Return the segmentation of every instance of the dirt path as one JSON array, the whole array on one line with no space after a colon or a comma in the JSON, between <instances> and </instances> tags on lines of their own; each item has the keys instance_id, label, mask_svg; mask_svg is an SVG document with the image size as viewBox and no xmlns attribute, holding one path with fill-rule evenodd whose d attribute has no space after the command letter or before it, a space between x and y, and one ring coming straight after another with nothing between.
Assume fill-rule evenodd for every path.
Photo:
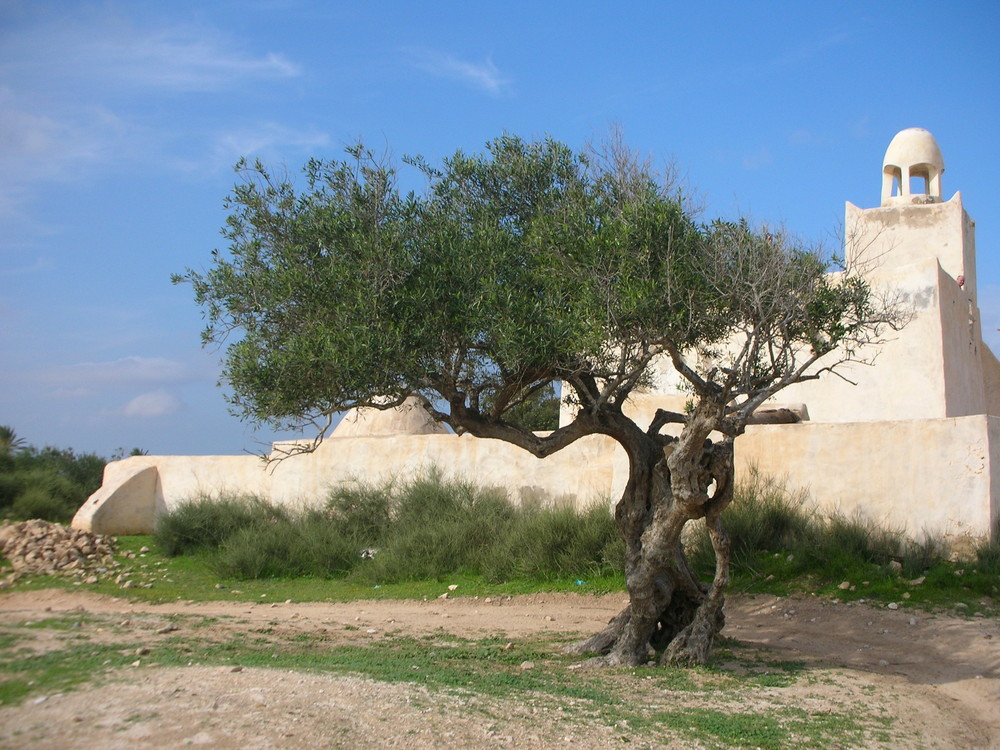
<instances>
[{"instance_id":1,"label":"dirt path","mask_svg":"<svg viewBox=\"0 0 1000 750\"><path fill-rule=\"evenodd\" d=\"M537 711L528 696L517 704L432 693L420 686L312 673L220 667L150 668L143 664L98 687L87 685L63 695L33 697L16 706L0 707L0 746L16 748L146 748L202 746L215 748L380 747L621 747L628 731ZM772 649L778 658L801 660L826 676L797 688L812 707L876 709L894 718L919 747L1000 748L1000 621L992 618L968 618L831 603L812 598L735 597L727 607L727 637ZM143 621L144 636L155 641L157 627L176 615L225 618L211 628L246 632L266 626L279 629L283 638L320 633L334 642L377 641L387 629L417 635L445 632L471 638L500 633L512 639L540 633L588 633L601 627L625 603L622 596L537 595L496 600L463 598L427 601L365 601L337 604L250 604L234 602L147 604L65 591L9 592L0 596L0 628L81 612L118 622ZM690 742L664 740L638 747L691 747ZM898 736L879 746L899 748ZM112 632L94 633L92 638L113 638Z\"/></svg>"}]
</instances>

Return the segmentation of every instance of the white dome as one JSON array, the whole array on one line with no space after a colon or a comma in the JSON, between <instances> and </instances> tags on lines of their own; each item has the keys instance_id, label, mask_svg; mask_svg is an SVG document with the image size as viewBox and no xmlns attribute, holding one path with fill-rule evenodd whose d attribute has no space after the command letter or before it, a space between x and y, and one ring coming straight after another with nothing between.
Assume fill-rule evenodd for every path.
<instances>
[{"instance_id":1,"label":"white dome","mask_svg":"<svg viewBox=\"0 0 1000 750\"><path fill-rule=\"evenodd\" d=\"M939 202L942 198L940 177L945 168L941 151L933 135L923 128L908 128L896 134L887 148L883 162L882 206ZM923 184L923 191L913 191L910 178L915 178Z\"/></svg>"},{"instance_id":2,"label":"white dome","mask_svg":"<svg viewBox=\"0 0 1000 750\"><path fill-rule=\"evenodd\" d=\"M886 151L883 166L894 166L899 167L923 164L931 165L943 172L945 167L940 148L933 135L928 131L922 128L908 128L897 133L890 143Z\"/></svg>"},{"instance_id":3,"label":"white dome","mask_svg":"<svg viewBox=\"0 0 1000 750\"><path fill-rule=\"evenodd\" d=\"M424 399L419 396L410 396L401 406L391 409L383 410L372 408L350 409L332 433L333 437L358 437L398 435L437 434L449 432L442 424L435 422L423 408Z\"/></svg>"}]
</instances>

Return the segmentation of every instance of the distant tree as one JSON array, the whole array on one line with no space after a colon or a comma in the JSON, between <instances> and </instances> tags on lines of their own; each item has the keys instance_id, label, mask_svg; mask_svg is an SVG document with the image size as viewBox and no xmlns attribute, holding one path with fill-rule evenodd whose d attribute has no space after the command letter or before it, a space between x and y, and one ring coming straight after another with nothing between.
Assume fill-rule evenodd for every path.
<instances>
[{"instance_id":1,"label":"distant tree","mask_svg":"<svg viewBox=\"0 0 1000 750\"><path fill-rule=\"evenodd\" d=\"M0 428L0 516L17 519L40 518L51 521L68 522L86 498L100 487L106 460L94 454L77 454L71 449L61 449L50 446L40 449L27 444L16 436L11 428ZM16 448L5 453L2 444L6 439Z\"/></svg>"},{"instance_id":2,"label":"distant tree","mask_svg":"<svg viewBox=\"0 0 1000 750\"><path fill-rule=\"evenodd\" d=\"M24 439L17 436L15 431L12 427L4 425L0 425L0 455L5 456L12 456L16 453L25 449L27 445Z\"/></svg>"},{"instance_id":3,"label":"distant tree","mask_svg":"<svg viewBox=\"0 0 1000 750\"><path fill-rule=\"evenodd\" d=\"M896 319L855 272L827 276L825 259L778 232L761 231L745 221L697 224L672 182L660 178L618 142L579 154L548 138L534 143L507 135L488 143L486 154L457 153L436 168L420 158L404 160L422 171L429 183L424 193L400 193L395 170L358 145L344 161L308 163L307 188L299 194L288 181L273 179L261 164L238 166L244 177L228 200L228 253L214 252L212 268L175 277L190 283L209 320L204 342L226 342L224 376L235 413L254 421L324 430L336 413L354 407L392 408L412 394L423 394L431 416L461 433L507 441L542 458L589 434L604 434L619 442L629 459L629 478L614 513L627 547L625 574L630 603L603 631L576 646L608 665L646 663L650 646L661 649L666 662L703 663L723 623L722 608L729 567L729 543L719 515L733 498L733 444L758 406L783 388L806 378L821 357L827 370L852 357ZM684 414L659 411L650 426L636 424L622 412L628 395L649 383L653 364L667 357L691 391L691 408ZM558 382L577 416L549 434L537 434L515 418L519 408ZM706 522L718 561L710 586L697 580L680 542L684 525L699 518ZM660 433L670 422L681 425L678 438Z\"/></svg>"},{"instance_id":4,"label":"distant tree","mask_svg":"<svg viewBox=\"0 0 1000 750\"><path fill-rule=\"evenodd\" d=\"M127 454L125 447L118 447L112 454L111 460L116 461L121 460L127 457L131 457L149 455L148 451L137 447L132 448Z\"/></svg>"}]
</instances>

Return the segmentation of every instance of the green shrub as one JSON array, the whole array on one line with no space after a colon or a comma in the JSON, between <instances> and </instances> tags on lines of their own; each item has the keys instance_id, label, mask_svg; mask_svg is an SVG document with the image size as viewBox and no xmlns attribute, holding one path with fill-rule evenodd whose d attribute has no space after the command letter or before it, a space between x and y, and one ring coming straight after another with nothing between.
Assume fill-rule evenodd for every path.
<instances>
[{"instance_id":1,"label":"green shrub","mask_svg":"<svg viewBox=\"0 0 1000 750\"><path fill-rule=\"evenodd\" d=\"M791 495L774 479L753 473L737 487L734 501L723 513L723 522L731 538L732 575L753 578L808 575L828 583L845 580L915 578L946 559L948 550L940 539L929 537L919 541L908 539L901 529L887 528L860 515L820 514L807 507L805 495ZM693 566L703 576L711 576L716 561L704 524L698 524L687 541Z\"/></svg>"},{"instance_id":2,"label":"green shrub","mask_svg":"<svg viewBox=\"0 0 1000 750\"><path fill-rule=\"evenodd\" d=\"M100 487L106 460L93 454L76 455L72 450L49 447L42 449L22 445L14 451L0 454L0 515L15 520L43 517L52 521L67 523L76 511L90 495ZM11 428L0 428L13 435Z\"/></svg>"},{"instance_id":3,"label":"green shrub","mask_svg":"<svg viewBox=\"0 0 1000 750\"><path fill-rule=\"evenodd\" d=\"M390 528L393 509L394 495L392 482L379 485L362 484L342 485L332 491L326 503L326 514L335 521L342 534L348 537L361 549L377 547L386 536Z\"/></svg>"},{"instance_id":4,"label":"green shrub","mask_svg":"<svg viewBox=\"0 0 1000 750\"><path fill-rule=\"evenodd\" d=\"M573 578L586 578L615 575L621 572L624 560L624 544L606 503L600 502L579 513L571 507L544 507L524 509L518 513L504 534L498 536L483 558L481 572L488 580L499 581L522 577L538 579Z\"/></svg>"},{"instance_id":5,"label":"green shrub","mask_svg":"<svg viewBox=\"0 0 1000 750\"><path fill-rule=\"evenodd\" d=\"M791 495L779 481L752 470L747 478L736 486L733 501L723 513L723 522L730 537L732 565L735 570L746 570L754 567L756 558L762 553L792 550L807 550L813 547L819 529L816 515L807 507L805 494ZM709 536L703 524L697 522L688 536L688 552L692 566L703 575L711 576L714 572L715 558Z\"/></svg>"},{"instance_id":6,"label":"green shrub","mask_svg":"<svg viewBox=\"0 0 1000 750\"><path fill-rule=\"evenodd\" d=\"M997 541L991 542L985 542L978 547L976 551L976 564L978 571L984 575L991 576L1000 576L1000 532L997 536Z\"/></svg>"},{"instance_id":7,"label":"green shrub","mask_svg":"<svg viewBox=\"0 0 1000 750\"><path fill-rule=\"evenodd\" d=\"M360 557L357 549L339 534L337 526L324 514L314 512L280 519L272 523L242 528L224 541L213 558L212 567L219 576L241 579L286 578L304 576L332 577L345 575Z\"/></svg>"},{"instance_id":8,"label":"green shrub","mask_svg":"<svg viewBox=\"0 0 1000 750\"><path fill-rule=\"evenodd\" d=\"M14 503L17 497L25 489L23 475L13 472L0 473L0 510L8 508Z\"/></svg>"},{"instance_id":9,"label":"green shrub","mask_svg":"<svg viewBox=\"0 0 1000 750\"><path fill-rule=\"evenodd\" d=\"M50 469L38 467L19 471L6 475L3 484L4 491L12 497L7 514L12 520L26 520L35 518L62 523L70 521L75 512L85 499L82 488L67 477Z\"/></svg>"},{"instance_id":10,"label":"green shrub","mask_svg":"<svg viewBox=\"0 0 1000 750\"><path fill-rule=\"evenodd\" d=\"M246 526L237 529L223 540L213 558L212 569L221 576L242 579L293 577L304 575L308 572L301 564L301 556L296 553L300 548L295 539L291 522L285 518L273 524Z\"/></svg>"},{"instance_id":11,"label":"green shrub","mask_svg":"<svg viewBox=\"0 0 1000 750\"><path fill-rule=\"evenodd\" d=\"M625 551L606 504L599 504L581 514L569 508L519 508L512 505L502 491L444 478L433 471L409 481L372 485L354 484L336 488L322 508L295 512L276 508L256 498L200 498L184 503L158 520L156 535L160 547L171 556L200 551L210 553L214 571L225 578L268 578L306 575L327 577L349 575L353 580L372 584L440 578L458 573L482 574L496 580L525 576L548 579L618 574ZM374 556L362 556L365 550L374 550Z\"/></svg>"},{"instance_id":12,"label":"green shrub","mask_svg":"<svg viewBox=\"0 0 1000 750\"><path fill-rule=\"evenodd\" d=\"M64 523L71 519L75 509L75 505L67 504L65 500L50 492L43 486L31 486L18 495L11 507L11 517L16 520L39 519L52 522Z\"/></svg>"},{"instance_id":13,"label":"green shrub","mask_svg":"<svg viewBox=\"0 0 1000 750\"><path fill-rule=\"evenodd\" d=\"M156 520L155 537L159 546L165 554L173 556L218 548L231 536L245 529L258 529L288 518L288 512L260 498L252 496L225 496L217 498L201 496L187 502L182 503L175 509L162 515Z\"/></svg>"},{"instance_id":14,"label":"green shrub","mask_svg":"<svg viewBox=\"0 0 1000 750\"><path fill-rule=\"evenodd\" d=\"M517 512L502 491L491 488L482 488L460 480L444 481L438 472L432 471L402 486L394 497L391 518L391 526L374 558L357 567L354 577L367 582L385 583L433 578L461 572L478 573L481 567L484 552L511 523Z\"/></svg>"}]
</instances>

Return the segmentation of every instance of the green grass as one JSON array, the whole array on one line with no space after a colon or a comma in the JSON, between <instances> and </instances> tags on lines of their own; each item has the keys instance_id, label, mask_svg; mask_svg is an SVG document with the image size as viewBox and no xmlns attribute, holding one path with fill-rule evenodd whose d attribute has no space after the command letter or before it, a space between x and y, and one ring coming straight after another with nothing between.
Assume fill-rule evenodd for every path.
<instances>
[{"instance_id":1,"label":"green grass","mask_svg":"<svg viewBox=\"0 0 1000 750\"><path fill-rule=\"evenodd\" d=\"M325 508L295 514L257 499L197 500L164 517L156 537L124 537L119 540L121 573L133 585L126 591L110 576L86 589L149 600L336 601L360 599L435 598L457 584L452 596L504 596L545 591L600 593L623 590L621 541L603 503L579 513L564 507L513 507L494 492L460 482L445 482L433 473L410 484L343 487L333 494ZM730 592L778 594L810 593L848 601L862 600L935 609L958 608L967 615L1000 613L1000 545L982 545L975 559L952 563L944 546L931 540L916 544L897 532L873 526L857 518L823 517L772 480L757 476L740 487L724 518L733 543ZM707 581L715 560L702 526L695 522L689 548L693 565ZM36 577L17 586L32 588L74 585L61 579ZM370 547L379 550L373 559L363 559L359 551Z\"/></svg>"},{"instance_id":2,"label":"green grass","mask_svg":"<svg viewBox=\"0 0 1000 750\"><path fill-rule=\"evenodd\" d=\"M479 696L479 700L463 709L481 712L484 719L505 719L513 709L527 716L532 709L561 717L567 726L596 723L622 731L623 741L659 741L671 735L693 739L709 747L822 747L847 742L860 745L869 734L889 729L885 720L857 707L843 707L826 714L801 710L801 690L813 671L798 662L777 661L767 653L728 640L720 650L720 660L739 662L743 675L714 666L690 670L659 668L601 670L571 669L577 660L561 655L562 636L545 635L509 642L502 637L464 638L442 632L419 637L386 631L366 643L346 643L329 634L304 632L282 636L269 627L254 628L197 616L173 616L179 634L151 641L148 634L118 627L110 615L84 614L20 626L5 626L5 634L17 637L0 641L0 703L16 704L32 696L66 692L91 679L98 685L132 675L136 643L149 643L151 652L141 658L142 670L192 665L274 669L332 675L361 676L384 682L417 684L440 696ZM32 632L51 630L61 646L41 654L26 647ZM91 642L87 636L99 628L104 632L100 643ZM743 704L752 696L761 708L751 712Z\"/></svg>"},{"instance_id":3,"label":"green grass","mask_svg":"<svg viewBox=\"0 0 1000 750\"><path fill-rule=\"evenodd\" d=\"M593 579L550 579L546 580L518 579L502 582L489 581L481 576L457 574L430 580L406 581L388 584L370 584L346 579L309 577L244 580L219 576L214 569L212 555L204 553L173 557L163 554L152 536L119 537L117 559L121 566L120 572L135 585L125 590L110 576L94 584L78 584L70 579L51 576L31 576L16 582L16 588L22 590L40 590L50 588L82 589L91 592L149 602L226 600L252 602L306 602L409 599L434 599L447 592L451 596L501 597L552 591L588 594L600 594L623 590L624 585L620 574ZM449 585L457 585L457 589L449 591Z\"/></svg>"}]
</instances>

